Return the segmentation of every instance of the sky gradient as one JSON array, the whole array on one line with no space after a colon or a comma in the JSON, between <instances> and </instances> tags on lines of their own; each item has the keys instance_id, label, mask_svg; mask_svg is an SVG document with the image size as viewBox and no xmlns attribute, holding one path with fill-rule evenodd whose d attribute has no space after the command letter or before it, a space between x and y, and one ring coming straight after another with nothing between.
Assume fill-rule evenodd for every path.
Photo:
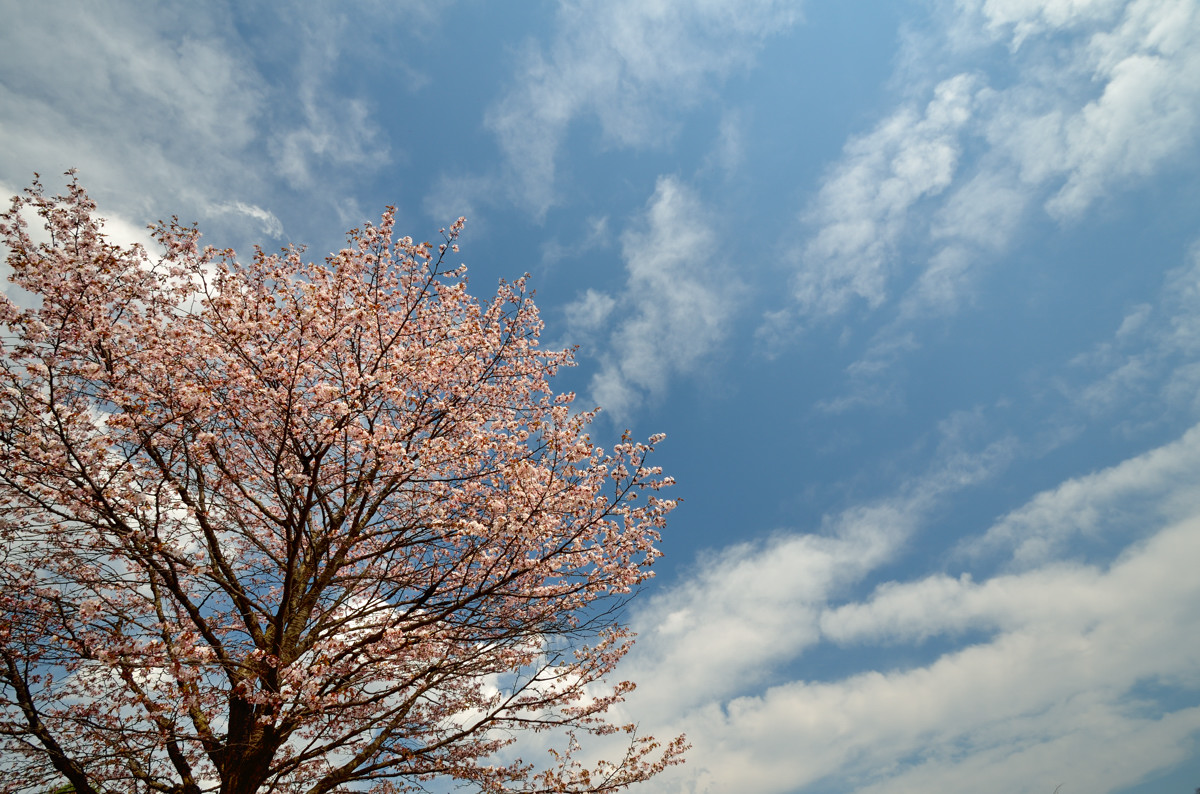
<instances>
[{"instance_id":1,"label":"sky gradient","mask_svg":"<svg viewBox=\"0 0 1200 794\"><path fill-rule=\"evenodd\" d=\"M317 259L340 245L344 231L396 206L398 230L424 240L465 214L461 253L476 293L529 271L550 346L578 345L578 364L555 384L604 409L594 436L608 446L623 428L668 434L658 459L684 501L666 530L657 578L627 608L640 640L619 671L640 684L621 712L661 739L687 732L691 760L638 789L646 793L787 794L975 792L979 794L1190 794L1200 782L1200 7L1192 0L806 0L607 0L603 2L85 3L0 3L0 189L11 196L40 172L51 189L74 167L119 241L148 240L144 224L173 215L199 223L207 241L242 251L303 243Z\"/></svg>"}]
</instances>

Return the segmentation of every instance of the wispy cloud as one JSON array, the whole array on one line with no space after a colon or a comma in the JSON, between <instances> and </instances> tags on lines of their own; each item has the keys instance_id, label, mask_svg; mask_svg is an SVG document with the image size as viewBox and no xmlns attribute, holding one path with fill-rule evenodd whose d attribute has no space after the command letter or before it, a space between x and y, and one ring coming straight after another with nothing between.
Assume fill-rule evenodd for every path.
<instances>
[{"instance_id":1,"label":"wispy cloud","mask_svg":"<svg viewBox=\"0 0 1200 794\"><path fill-rule=\"evenodd\" d=\"M84 170L95 192L128 198L142 195L142 211L151 206L161 213L163 192L176 198L180 193L204 190L237 170L236 159L255 138L261 104L267 89L247 52L228 41L221 14L192 13L182 7L166 14L117 4L106 8L81 3L69 9L27 5L11 6L0 40L0 64L8 78L0 88L1 167L5 178L22 185L31 176L24 169L64 170L74 165ZM208 169L194 169L197 158L204 158Z\"/></svg>"},{"instance_id":2,"label":"wispy cloud","mask_svg":"<svg viewBox=\"0 0 1200 794\"><path fill-rule=\"evenodd\" d=\"M802 315L828 316L844 310L855 297L875 309L887 299L889 274L902 235L909 231L909 211L920 199L943 192L954 180L961 149L958 133L971 118L975 77L964 73L940 83L924 108L905 107L879 124L873 132L847 143L844 157L824 183L807 217L818 230L797 254L794 298Z\"/></svg>"},{"instance_id":3,"label":"wispy cloud","mask_svg":"<svg viewBox=\"0 0 1200 794\"><path fill-rule=\"evenodd\" d=\"M209 215L232 215L241 217L255 224L261 232L274 238L279 238L283 236L283 227L282 223L275 214L258 206L239 201L211 205L208 210Z\"/></svg>"},{"instance_id":4,"label":"wispy cloud","mask_svg":"<svg viewBox=\"0 0 1200 794\"><path fill-rule=\"evenodd\" d=\"M1200 242L1192 246L1185 265L1166 271L1157 300L1152 303L1141 303L1130 307L1111 337L1072 359L1056 379L1057 388L1066 399L1072 416L1098 421L1121 417L1118 428L1127 431L1155 425L1179 416L1193 416L1200 412L1200 368L1195 361L1200 349Z\"/></svg>"},{"instance_id":5,"label":"wispy cloud","mask_svg":"<svg viewBox=\"0 0 1200 794\"><path fill-rule=\"evenodd\" d=\"M589 217L586 222L587 230L583 238L572 244L563 244L556 236L542 245L542 263L551 266L562 260L578 257L593 250L607 247L612 241L613 237L609 229L609 221L607 216Z\"/></svg>"},{"instance_id":6,"label":"wispy cloud","mask_svg":"<svg viewBox=\"0 0 1200 794\"><path fill-rule=\"evenodd\" d=\"M370 163L385 164L390 156L381 132L371 120L369 110L363 101L354 99L318 99L318 88L311 83L317 78L306 77L300 93L300 101L304 118L293 128L280 131L270 143L280 173L293 188L310 188L314 183L314 171L318 165L337 167L364 167Z\"/></svg>"},{"instance_id":7,"label":"wispy cloud","mask_svg":"<svg viewBox=\"0 0 1200 794\"><path fill-rule=\"evenodd\" d=\"M1024 567L1043 564L1062 555L1067 549L1079 547L1082 539L1102 549L1109 544L1129 540L1126 533L1139 531L1141 522L1178 520L1185 516L1200 514L1200 496L1190 486L1200 465L1200 427L1194 427L1174 442L1101 471L1067 481L1055 489L1040 494L1023 507L1005 516L981 537L964 544L963 549L974 554L993 553L999 548L1009 550L1014 564Z\"/></svg>"},{"instance_id":8,"label":"wispy cloud","mask_svg":"<svg viewBox=\"0 0 1200 794\"><path fill-rule=\"evenodd\" d=\"M608 293L589 288L578 298L565 307L569 332L573 338L592 337L602 331L618 302Z\"/></svg>"},{"instance_id":9,"label":"wispy cloud","mask_svg":"<svg viewBox=\"0 0 1200 794\"><path fill-rule=\"evenodd\" d=\"M383 131L374 121L367 101L362 97L342 96L332 84L344 43L355 35L354 26L362 23L362 14L381 15L380 21L386 21L390 15L383 7L330 6L314 5L301 14L289 14L279 21L305 56L295 61L288 76L291 113L281 118L266 131L267 143L279 174L293 188L310 189L319 175L386 165L395 156ZM426 79L397 58L397 83L400 90L422 85ZM408 2L392 10L423 19L425 25L433 25L436 18L421 2Z\"/></svg>"},{"instance_id":10,"label":"wispy cloud","mask_svg":"<svg viewBox=\"0 0 1200 794\"><path fill-rule=\"evenodd\" d=\"M600 125L604 146L640 147L661 145L673 135L677 124L667 112L693 105L730 72L751 63L754 52L768 36L788 28L798 17L798 3L787 0L713 0L703 3L663 0L659 2L586 0L559 5L553 41L545 48L529 42L521 60L514 86L487 112L486 123L497 135L516 200L537 216L542 216L557 199L557 163L563 139L570 125L580 118L590 118Z\"/></svg>"},{"instance_id":11,"label":"wispy cloud","mask_svg":"<svg viewBox=\"0 0 1200 794\"><path fill-rule=\"evenodd\" d=\"M801 219L807 236L793 249L794 289L791 302L766 311L759 335L774 350L805 325L829 321L853 308L890 314L859 364L851 368L850 393L830 405L872 404L875 395L890 393L890 369L899 359L895 339L910 339L909 350L920 345L912 326L931 316L952 314L969 302L981 272L994 266L1027 220L1042 214L1064 224L1078 223L1096 203L1134 188L1182 157L1194 162L1200 133L1200 9L1186 0L1157 0L1036 3L960 0L939 18L941 45L928 47L939 59L925 62L916 49L904 60L906 72L925 77L957 68L958 74L934 84L923 107L909 98L868 133L851 139ZM1004 79L991 79L997 43L1007 47ZM966 163L961 154L969 147L975 155Z\"/></svg>"},{"instance_id":12,"label":"wispy cloud","mask_svg":"<svg viewBox=\"0 0 1200 794\"><path fill-rule=\"evenodd\" d=\"M588 341L599 351L602 367L591 379L590 397L618 423L625 421L646 396L662 394L671 375L689 372L723 340L740 297L741 286L722 264L722 249L710 215L690 188L673 177L661 177L643 215L621 238L627 276L624 291L614 295L590 289L566 308L568 328L575 341Z\"/></svg>"},{"instance_id":13,"label":"wispy cloud","mask_svg":"<svg viewBox=\"0 0 1200 794\"><path fill-rule=\"evenodd\" d=\"M335 36L361 8L342 7L337 14L316 7L266 20L261 27L263 40L252 43L242 37L232 9L220 3L155 5L70 3L53 7L25 4L6 8L6 23L0 30L0 68L7 78L0 87L0 179L25 185L35 169L47 175L77 167L90 191L111 211L147 221L171 213L223 223L252 220L257 233L282 234L272 199L295 188L323 187L326 214L342 200L336 187L348 173L387 157L388 145L362 98L339 96L328 80L340 56ZM293 68L258 57L276 38L304 51ZM272 9L254 8L239 13L272 15Z\"/></svg>"},{"instance_id":14,"label":"wispy cloud","mask_svg":"<svg viewBox=\"0 0 1200 794\"><path fill-rule=\"evenodd\" d=\"M929 234L933 242L948 238L921 280L937 269L936 258L966 242L976 264L963 268L963 281L1008 243L1026 206L1039 199L1048 215L1062 222L1075 222L1098 201L1135 186L1196 146L1200 132L1200 9L1186 0L1158 0L1028 3L1017 0L981 3L964 0L946 24L948 39L965 50L998 42L1007 44L1015 77L1009 85L982 90L979 123L963 131L986 146L979 166L968 184L953 194Z\"/></svg>"},{"instance_id":15,"label":"wispy cloud","mask_svg":"<svg viewBox=\"0 0 1200 794\"><path fill-rule=\"evenodd\" d=\"M1070 34L1064 58L1057 62L1035 57L1024 67L1023 83L1005 92L988 134L993 143L1008 152L1025 182L1045 183L1053 189L1044 206L1053 217L1073 220L1110 191L1155 173L1180 152L1194 145L1200 126L1200 43L1200 11L1188 0L1141 0L1129 3L1104 2L1057 4L991 3L965 12L969 18L981 13L994 39L1008 42L1017 64L1021 48L1028 49L1044 36Z\"/></svg>"},{"instance_id":16,"label":"wispy cloud","mask_svg":"<svg viewBox=\"0 0 1200 794\"><path fill-rule=\"evenodd\" d=\"M726 109L722 114L714 144L711 150L704 160L702 171L717 167L725 178L729 179L738 171L745 159L747 142L747 122L742 111Z\"/></svg>"}]
</instances>

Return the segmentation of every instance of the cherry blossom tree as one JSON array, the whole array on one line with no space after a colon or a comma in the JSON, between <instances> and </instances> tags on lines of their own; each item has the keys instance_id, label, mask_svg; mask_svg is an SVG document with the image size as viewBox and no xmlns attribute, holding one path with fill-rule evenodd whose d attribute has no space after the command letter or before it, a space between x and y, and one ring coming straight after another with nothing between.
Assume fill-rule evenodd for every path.
<instances>
[{"instance_id":1,"label":"cherry blossom tree","mask_svg":"<svg viewBox=\"0 0 1200 794\"><path fill-rule=\"evenodd\" d=\"M393 235L393 213L348 235L348 246L320 264L305 263L298 249L239 262L232 251L201 247L197 230L174 221L154 227L162 257L106 240L93 203L73 177L65 195L49 197L36 180L0 218L12 281L33 298L0 303L0 792L45 791L68 782L75 792L400 792L451 782L481 791L601 792L622 789L682 760L683 738L661 744L614 720L611 710L633 686L607 680L632 640L616 609L649 574L659 530L674 503L655 494L672 481L646 462L653 445L624 438L607 454L585 433L592 413L571 413L572 395L553 393L547 381L572 355L539 348L540 321L523 279L501 284L493 299L480 303L467 295L465 269L447 266L462 218L435 245ZM584 752L586 738L609 734L598 742L616 753L604 761ZM519 759L513 742L539 732L534 758ZM30 226L36 212L50 237L38 243Z\"/></svg>"}]
</instances>

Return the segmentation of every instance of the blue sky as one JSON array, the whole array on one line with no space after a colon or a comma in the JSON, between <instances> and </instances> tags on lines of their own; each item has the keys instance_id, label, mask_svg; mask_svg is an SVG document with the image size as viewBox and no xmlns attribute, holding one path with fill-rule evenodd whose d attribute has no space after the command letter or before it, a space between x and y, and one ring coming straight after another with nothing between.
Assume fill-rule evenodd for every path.
<instances>
[{"instance_id":1,"label":"blue sky","mask_svg":"<svg viewBox=\"0 0 1200 794\"><path fill-rule=\"evenodd\" d=\"M496 279L531 272L550 345L579 344L579 364L557 384L606 409L596 435L668 433L659 459L685 501L669 525L657 578L628 609L641 639L621 671L641 684L622 712L659 736L686 732L694 745L689 763L642 787L643 792L995 792L1191 792L1200 782L1200 10L1193 0L842 0L609 0L605 2L86 3L40 4L3 1L0 34L0 187L10 195L32 179L76 167L119 238L144 239L143 224L172 214L199 222L209 241L243 250L303 242L317 256L339 245L343 231L395 204L403 231L421 239L466 214L462 254L481 293Z\"/></svg>"}]
</instances>

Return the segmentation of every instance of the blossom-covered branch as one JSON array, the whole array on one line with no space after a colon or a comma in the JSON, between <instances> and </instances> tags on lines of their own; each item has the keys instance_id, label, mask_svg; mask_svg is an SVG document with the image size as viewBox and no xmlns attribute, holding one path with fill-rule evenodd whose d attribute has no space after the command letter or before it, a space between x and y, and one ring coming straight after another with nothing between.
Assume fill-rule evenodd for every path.
<instances>
[{"instance_id":1,"label":"blossom-covered branch","mask_svg":"<svg viewBox=\"0 0 1200 794\"><path fill-rule=\"evenodd\" d=\"M571 413L572 394L554 394L547 381L572 356L539 348L540 321L523 279L504 284L483 304L468 296L464 269L444 265L464 221L445 229L439 246L394 236L392 210L376 225L350 231L346 248L315 265L294 249L240 263L231 251L200 247L198 230L171 221L155 229L162 257L109 243L86 192L73 180L64 196L48 197L36 181L3 215L0 226L15 284L41 299L31 310L0 297L0 549L0 744L7 760L0 791L28 791L69 781L75 791L256 792L404 791L441 776L472 783L481 791L610 791L643 780L682 758L682 737L663 746L605 718L632 684L605 684L632 638L603 606L645 581L670 502L656 493L672 481L646 462L654 444L623 439L609 454L593 445L586 432L592 413ZM549 768L500 752L528 729L561 738ZM581 763L579 736L624 730L630 738L617 762ZM50 241L36 244L26 225L29 210L42 218Z\"/></svg>"}]
</instances>

